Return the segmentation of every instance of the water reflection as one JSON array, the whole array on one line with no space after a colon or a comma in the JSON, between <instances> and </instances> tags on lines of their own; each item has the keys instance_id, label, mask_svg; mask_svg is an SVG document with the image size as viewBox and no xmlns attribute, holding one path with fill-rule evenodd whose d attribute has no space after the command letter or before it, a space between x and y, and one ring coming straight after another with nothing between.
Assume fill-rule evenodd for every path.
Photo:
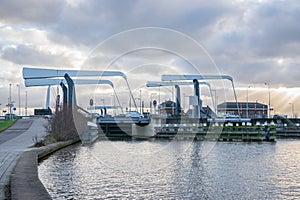
<instances>
[{"instance_id":1,"label":"water reflection","mask_svg":"<svg viewBox=\"0 0 300 200\"><path fill-rule=\"evenodd\" d=\"M117 199L121 198L130 199L259 199L293 199L300 198L300 167L299 163L300 157L300 140L280 140L275 143L245 143L225 142L217 143L213 150L205 157L201 153L203 142L177 141L167 145L167 141L154 140L152 141L114 141L114 148L106 141L100 141L90 147L84 147L79 144L60 150L41 163L39 167L40 179L54 199ZM158 152L157 149L164 149Z\"/></svg>"}]
</instances>

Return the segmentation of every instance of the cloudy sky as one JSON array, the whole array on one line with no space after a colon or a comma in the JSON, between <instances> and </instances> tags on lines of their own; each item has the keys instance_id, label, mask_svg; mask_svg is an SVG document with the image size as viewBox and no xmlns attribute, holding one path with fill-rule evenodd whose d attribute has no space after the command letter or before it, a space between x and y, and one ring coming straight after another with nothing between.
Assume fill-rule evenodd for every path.
<instances>
[{"instance_id":1,"label":"cloudy sky","mask_svg":"<svg viewBox=\"0 0 300 200\"><path fill-rule=\"evenodd\" d=\"M42 87L32 88L25 88L22 77L22 66L61 69L80 69L93 49L99 44L115 35L129 30L146 27L155 27L173 31L186 36L200 44L213 61L219 73L231 75L234 79L239 101L246 101L247 90L249 101L258 101L268 104L268 88L270 88L271 104L276 113L284 113L291 115L292 103L296 114L300 112L300 79L300 2L296 0L222 0L200 1L196 0L182 1L153 0L149 1L84 0L28 0L24 1L12 0L1 0L0 15L0 102L4 110L7 103L9 94L8 84L12 83L12 97L17 101L17 84L21 84L21 94L22 106L25 99L25 90L28 91L28 107L43 107L46 88ZM155 54L156 66L160 61L162 65L177 63L177 67L184 70L185 66L181 61L169 55L161 54L162 60ZM120 60L109 68L114 71L114 65L118 71L118 63L131 62L139 56L145 56L145 50L143 55L136 54ZM107 52L101 52L102 60L109 56L110 52L107 48ZM182 43L178 43L177 48L183 50ZM154 55L150 52L146 52L148 58ZM201 70L204 74L216 72ZM140 62L140 66L149 66L144 62ZM97 70L103 70L98 64ZM144 37L137 34L138 39ZM176 40L172 47L176 47ZM134 43L131 39L128 43ZM128 73L133 69L127 69Z\"/></svg>"}]
</instances>

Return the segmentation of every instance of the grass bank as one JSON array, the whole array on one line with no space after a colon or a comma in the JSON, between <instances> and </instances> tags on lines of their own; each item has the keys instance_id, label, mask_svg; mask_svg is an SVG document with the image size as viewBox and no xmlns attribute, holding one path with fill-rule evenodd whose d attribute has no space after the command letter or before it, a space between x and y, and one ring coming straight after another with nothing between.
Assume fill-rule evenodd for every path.
<instances>
[{"instance_id":1,"label":"grass bank","mask_svg":"<svg viewBox=\"0 0 300 200\"><path fill-rule=\"evenodd\" d=\"M5 130L15 123L17 120L18 119L6 119L4 120L0 120L0 132Z\"/></svg>"}]
</instances>

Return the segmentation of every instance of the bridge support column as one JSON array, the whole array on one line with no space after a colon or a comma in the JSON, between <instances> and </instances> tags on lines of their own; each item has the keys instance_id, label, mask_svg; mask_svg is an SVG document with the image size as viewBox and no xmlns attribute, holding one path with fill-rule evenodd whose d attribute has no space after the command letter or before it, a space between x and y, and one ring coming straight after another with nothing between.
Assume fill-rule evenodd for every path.
<instances>
[{"instance_id":1,"label":"bridge support column","mask_svg":"<svg viewBox=\"0 0 300 200\"><path fill-rule=\"evenodd\" d=\"M175 85L176 93L176 113L174 114L179 115L181 111L181 104L180 91L180 87L177 85Z\"/></svg>"},{"instance_id":2,"label":"bridge support column","mask_svg":"<svg viewBox=\"0 0 300 200\"><path fill-rule=\"evenodd\" d=\"M201 112L200 112L202 108L202 100L200 98L200 92L199 83L197 79L193 79L194 87L194 95L196 96L197 100L197 104L194 108L196 112L196 116L194 117L201 118Z\"/></svg>"},{"instance_id":3,"label":"bridge support column","mask_svg":"<svg viewBox=\"0 0 300 200\"><path fill-rule=\"evenodd\" d=\"M66 110L67 109L67 105L68 99L67 101L67 96L68 92L67 94L67 88L63 82L61 82L60 85L62 89L63 93L63 110Z\"/></svg>"},{"instance_id":4,"label":"bridge support column","mask_svg":"<svg viewBox=\"0 0 300 200\"><path fill-rule=\"evenodd\" d=\"M73 99L74 99L73 97L75 88L74 87L74 83L70 76L66 73L64 76L65 79L68 85L68 106L71 110L74 106L74 102Z\"/></svg>"},{"instance_id":5,"label":"bridge support column","mask_svg":"<svg viewBox=\"0 0 300 200\"><path fill-rule=\"evenodd\" d=\"M50 93L51 87L52 86L48 85L47 94L46 95L46 99L45 108L48 109L50 108Z\"/></svg>"}]
</instances>

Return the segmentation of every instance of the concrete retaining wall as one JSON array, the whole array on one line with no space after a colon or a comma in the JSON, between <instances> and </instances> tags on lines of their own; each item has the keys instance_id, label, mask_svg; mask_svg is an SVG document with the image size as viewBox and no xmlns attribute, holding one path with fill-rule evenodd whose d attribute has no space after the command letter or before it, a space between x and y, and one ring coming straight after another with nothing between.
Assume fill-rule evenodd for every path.
<instances>
[{"instance_id":1,"label":"concrete retaining wall","mask_svg":"<svg viewBox=\"0 0 300 200\"><path fill-rule=\"evenodd\" d=\"M38 160L43 158L47 156L60 149L80 141L79 139L76 139L65 142L60 142L49 145L39 148L34 148L30 150L23 153L17 162L11 174L10 179L10 191L11 199L16 200L46 200L51 198L44 186L39 179L38 174Z\"/></svg>"}]
</instances>

